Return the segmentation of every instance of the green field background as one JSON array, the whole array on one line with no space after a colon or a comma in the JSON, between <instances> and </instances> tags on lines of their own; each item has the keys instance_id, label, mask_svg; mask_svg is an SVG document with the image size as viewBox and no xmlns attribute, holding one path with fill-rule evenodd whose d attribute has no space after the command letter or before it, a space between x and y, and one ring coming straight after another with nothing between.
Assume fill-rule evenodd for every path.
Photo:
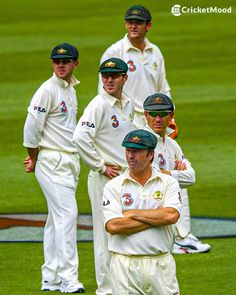
<instances>
[{"instance_id":1,"label":"green field background","mask_svg":"<svg viewBox=\"0 0 236 295\"><path fill-rule=\"evenodd\" d=\"M236 1L166 1L162 0L138 1L113 1L78 0L64 1L47 0L36 1L2 0L1 5L0 28L0 98L1 102L0 115L0 214L13 213L27 213L46 212L46 203L34 175L27 175L24 171L23 161L27 153L22 145L22 133L28 105L33 94L40 84L51 76L52 71L49 57L52 48L59 43L68 42L77 46L80 54L79 67L75 76L82 82L76 88L79 105L78 119L87 103L97 94L97 74L100 57L107 47L125 35L123 16L128 7L135 4L142 4L150 9L153 19L153 26L147 37L159 46L165 58L167 77L171 87L171 93L176 106L176 118L180 132L178 141L195 169L198 181L189 191L191 216L236 218L236 134L236 121L235 117L236 99L235 67L236 63ZM183 295L194 294L236 294L235 274L236 268L232 262L236 260L235 247L236 239L207 240L212 246L212 250L209 254L176 256L178 274ZM0 294L40 294L40 267L42 260L42 244L16 244L0 243ZM92 255L92 243L81 243L81 268L80 272L88 294L94 294L95 285ZM171 7L175 4L190 7L216 7L232 7L232 14L188 14L177 17L171 14ZM88 168L81 162L80 182L77 193L78 204L80 213L91 213L87 190L87 178Z\"/></svg>"}]
</instances>

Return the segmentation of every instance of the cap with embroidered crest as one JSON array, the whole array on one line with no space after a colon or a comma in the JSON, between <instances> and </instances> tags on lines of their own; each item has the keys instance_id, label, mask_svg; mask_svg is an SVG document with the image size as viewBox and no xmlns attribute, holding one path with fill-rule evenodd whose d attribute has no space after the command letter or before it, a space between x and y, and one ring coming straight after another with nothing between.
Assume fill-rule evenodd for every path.
<instances>
[{"instance_id":1,"label":"cap with embroidered crest","mask_svg":"<svg viewBox=\"0 0 236 295\"><path fill-rule=\"evenodd\" d=\"M148 131L141 129L137 130L135 130L128 133L125 137L122 143L122 146L129 148L141 149L154 150L156 147L157 143L157 139L155 135Z\"/></svg>"},{"instance_id":2,"label":"cap with embroidered crest","mask_svg":"<svg viewBox=\"0 0 236 295\"><path fill-rule=\"evenodd\" d=\"M125 14L125 20L129 20L134 19L143 21L147 22L151 22L151 15L148 9L143 6L139 5L135 5L131 7L130 7Z\"/></svg>"},{"instance_id":3,"label":"cap with embroidered crest","mask_svg":"<svg viewBox=\"0 0 236 295\"><path fill-rule=\"evenodd\" d=\"M60 44L53 48L50 58L53 59L73 59L77 60L79 55L76 47L72 45L67 43L62 43L64 44Z\"/></svg>"},{"instance_id":4,"label":"cap with embroidered crest","mask_svg":"<svg viewBox=\"0 0 236 295\"><path fill-rule=\"evenodd\" d=\"M106 60L100 65L99 70L100 73L127 73L128 69L128 65L122 60L118 58L111 58Z\"/></svg>"},{"instance_id":5,"label":"cap with embroidered crest","mask_svg":"<svg viewBox=\"0 0 236 295\"><path fill-rule=\"evenodd\" d=\"M155 94L148 96L145 100L143 104L143 106L144 110L149 111L168 111L173 112L175 107L174 108L174 104L171 98L164 94L160 93L155 93Z\"/></svg>"}]
</instances>

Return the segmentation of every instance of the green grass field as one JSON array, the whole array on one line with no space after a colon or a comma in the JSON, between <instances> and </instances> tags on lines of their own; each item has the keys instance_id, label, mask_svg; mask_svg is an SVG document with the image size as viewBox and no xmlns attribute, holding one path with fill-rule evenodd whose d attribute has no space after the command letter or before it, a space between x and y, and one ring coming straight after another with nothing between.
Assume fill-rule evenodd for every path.
<instances>
[{"instance_id":1,"label":"green grass field","mask_svg":"<svg viewBox=\"0 0 236 295\"><path fill-rule=\"evenodd\" d=\"M197 183L189 191L192 216L228 217L236 219L236 186L235 182L236 166L236 122L234 112L236 108L236 86L235 82L236 48L236 3L230 0L198 1L142 0L139 4L149 7L153 17L153 27L147 36L160 47L165 57L167 77L171 87L171 93L176 105L176 117L180 131L179 142L196 171ZM23 1L15 0L3 0L1 4L0 31L0 50L1 60L0 83L0 136L1 140L0 153L1 158L0 165L0 213L17 213L46 212L46 204L34 175L26 175L22 162L26 154L22 144L22 132L28 104L37 87L45 80L50 77L52 72L49 58L51 49L57 44L64 42L72 43L78 47L80 54L80 64L76 74L81 83L77 88L79 104L78 118L87 104L97 93L97 72L101 55L107 47L125 34L123 15L128 7L139 3L130 0L120 1L71 0L68 4L60 0ZM212 245L212 251L208 254L200 255L176 256L178 276L183 295L204 295L223 294L232 295L236 293L235 272L235 239L212 239L205 241ZM0 294L9 295L40 294L40 268L43 260L41 243L0 243ZM94 294L95 286L92 243L80 243L81 264L80 271L81 279L84 283L88 294ZM227 7L232 6L232 14L191 14L174 17L170 11L174 4L205 7L210 6ZM77 195L80 213L91 213L87 190L87 178L88 168L81 162L80 182Z\"/></svg>"}]
</instances>

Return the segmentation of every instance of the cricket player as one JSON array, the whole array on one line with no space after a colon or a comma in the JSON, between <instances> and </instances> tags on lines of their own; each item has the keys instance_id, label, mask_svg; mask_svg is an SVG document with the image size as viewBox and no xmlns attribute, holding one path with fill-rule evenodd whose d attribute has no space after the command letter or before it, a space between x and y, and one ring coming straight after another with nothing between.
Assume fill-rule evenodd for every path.
<instances>
[{"instance_id":1,"label":"cricket player","mask_svg":"<svg viewBox=\"0 0 236 295\"><path fill-rule=\"evenodd\" d=\"M194 253L204 253L210 251L210 245L202 243L193 235L191 233L190 211L187 191L186 189L195 183L195 172L187 158L186 159L181 148L176 141L172 139L167 135L169 122L174 115L174 107L173 102L167 95L160 93L155 93L155 94L148 96L144 102L143 106L145 111L144 112L147 122L145 129L156 135L158 141L155 153L154 161L159 167L162 173L170 175L176 179L182 189L181 192L182 208L180 217L176 225L176 238L173 250L173 253L177 254Z\"/></svg>"},{"instance_id":2,"label":"cricket player","mask_svg":"<svg viewBox=\"0 0 236 295\"><path fill-rule=\"evenodd\" d=\"M164 58L159 48L147 39L146 35L152 27L152 19L150 11L146 8L140 5L134 5L127 10L125 14L125 26L127 33L123 38L109 47L102 56L101 62L111 57L117 57L122 59L129 65L129 78L124 88L124 93L131 98L135 109L134 116L134 125L138 128L144 128L146 122L143 111L143 103L146 97L156 92L161 92L170 96L170 87L167 81ZM174 120L173 119L170 127L174 129L170 136L173 138L177 136L178 130ZM100 78L99 87L101 88L102 83Z\"/></svg>"},{"instance_id":3,"label":"cricket player","mask_svg":"<svg viewBox=\"0 0 236 295\"><path fill-rule=\"evenodd\" d=\"M172 248L174 240L174 224L178 220L181 208L180 195L180 189L177 180L170 176L162 173L151 166L154 156L154 152L157 142L156 136L148 131L142 130L136 130L127 134L122 143L125 148L126 157L129 167L124 173L108 182L105 186L103 198L103 209L105 220L105 228L110 233L108 247L112 254L110 268L111 272L112 290L113 295L129 294L136 295L140 294L161 295L179 295L179 288L176 276L176 267L174 259L170 252Z\"/></svg>"},{"instance_id":4,"label":"cricket player","mask_svg":"<svg viewBox=\"0 0 236 295\"><path fill-rule=\"evenodd\" d=\"M92 209L93 223L95 266L97 286L96 295L106 295L111 294L111 286L109 273L110 255L107 244L107 234L104 229L103 223L102 198L104 186L107 181L123 173L127 166L124 151L120 144L125 135L130 131L134 129L132 122L133 116L133 106L129 98L122 94L123 87L128 79L127 71L129 66L122 60L117 58L109 58L100 65L99 72L102 78L103 86L98 95L94 97L85 109L83 114L78 123L73 138L78 151L81 157L91 170L88 176L88 191Z\"/></svg>"},{"instance_id":5,"label":"cricket player","mask_svg":"<svg viewBox=\"0 0 236 295\"><path fill-rule=\"evenodd\" d=\"M27 148L29 156L24 161L27 173L35 172L36 177L46 198L48 210L48 216L44 231L44 263L42 267L42 291L52 291L59 290L63 293L84 293L84 286L78 279L78 272L77 233L77 205L75 196L78 180L78 176L80 169L79 156L75 146L72 141L73 133L76 126L77 100L76 93L74 88L79 82L73 75L73 71L78 67L78 51L76 47L67 43L63 43L56 46L51 52L52 66L54 71L53 76L42 84L34 95L28 108L28 113L24 128L24 141L23 145Z\"/></svg>"}]
</instances>

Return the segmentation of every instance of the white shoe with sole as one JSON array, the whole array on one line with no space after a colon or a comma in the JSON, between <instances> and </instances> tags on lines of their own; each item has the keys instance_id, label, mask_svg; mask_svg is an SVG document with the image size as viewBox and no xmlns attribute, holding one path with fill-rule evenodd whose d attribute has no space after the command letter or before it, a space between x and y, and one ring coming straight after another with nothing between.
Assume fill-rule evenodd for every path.
<instances>
[{"instance_id":1,"label":"white shoe with sole","mask_svg":"<svg viewBox=\"0 0 236 295\"><path fill-rule=\"evenodd\" d=\"M61 286L61 282L56 282L52 281L54 282L43 280L45 281L42 281L41 291L53 291L60 290Z\"/></svg>"},{"instance_id":2,"label":"white shoe with sole","mask_svg":"<svg viewBox=\"0 0 236 295\"><path fill-rule=\"evenodd\" d=\"M209 244L203 243L194 236L195 235L189 234L185 239L179 240L175 240L175 241L172 252L174 254L180 254L199 253L206 253L210 251L211 250L211 246Z\"/></svg>"},{"instance_id":3,"label":"white shoe with sole","mask_svg":"<svg viewBox=\"0 0 236 295\"><path fill-rule=\"evenodd\" d=\"M83 284L79 282L62 282L61 285L60 289L61 293L84 293L85 290Z\"/></svg>"}]
</instances>

